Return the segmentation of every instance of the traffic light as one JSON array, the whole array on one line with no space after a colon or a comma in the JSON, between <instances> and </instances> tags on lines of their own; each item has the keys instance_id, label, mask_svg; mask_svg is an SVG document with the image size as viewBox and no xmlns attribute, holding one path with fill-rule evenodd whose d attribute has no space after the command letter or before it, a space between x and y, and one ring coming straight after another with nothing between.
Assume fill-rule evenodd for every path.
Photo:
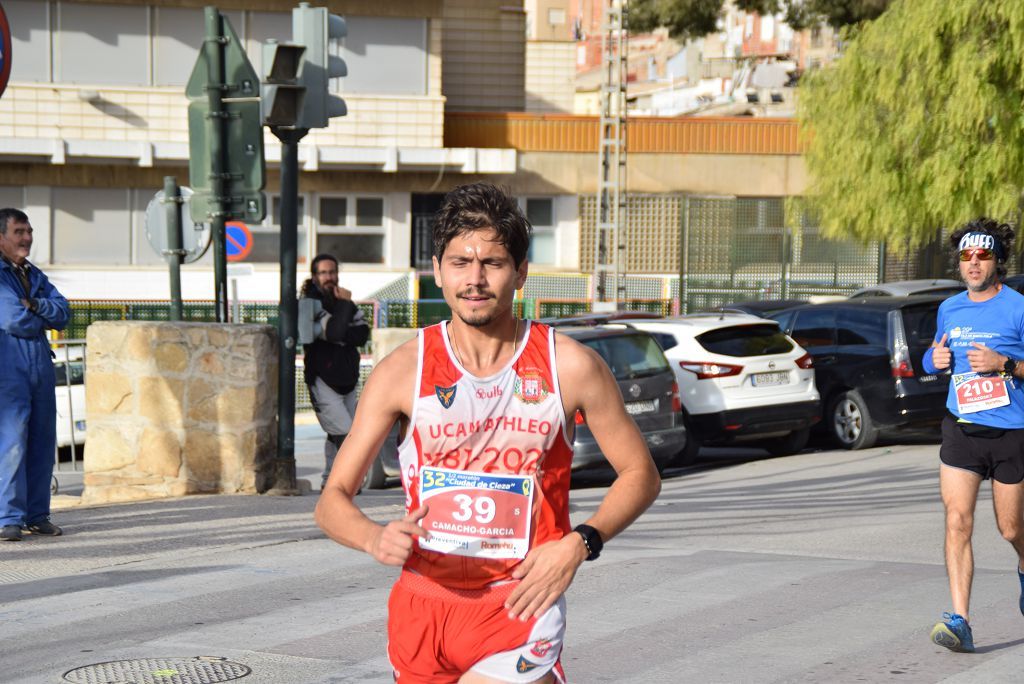
<instances>
[{"instance_id":1,"label":"traffic light","mask_svg":"<svg viewBox=\"0 0 1024 684\"><path fill-rule=\"evenodd\" d=\"M299 127L301 114L307 88L299 80L299 71L305 48L301 45L277 42L273 40L263 44L262 58L263 68L263 77L261 98L262 122L266 126Z\"/></svg>"},{"instance_id":2,"label":"traffic light","mask_svg":"<svg viewBox=\"0 0 1024 684\"><path fill-rule=\"evenodd\" d=\"M328 128L330 118L347 115L347 107L342 99L329 93L330 79L347 76L347 66L339 56L329 54L329 40L343 38L347 33L345 20L340 16L331 14L324 7L313 7L307 2L301 2L299 7L292 9L293 33L293 42L305 46L298 75L299 81L306 89L305 99L300 115L299 128Z\"/></svg>"}]
</instances>

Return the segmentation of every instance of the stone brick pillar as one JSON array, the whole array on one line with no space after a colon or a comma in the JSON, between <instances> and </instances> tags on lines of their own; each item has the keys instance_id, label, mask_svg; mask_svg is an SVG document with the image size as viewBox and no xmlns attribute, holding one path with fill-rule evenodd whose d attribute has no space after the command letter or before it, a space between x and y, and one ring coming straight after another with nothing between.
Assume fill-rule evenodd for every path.
<instances>
[{"instance_id":1,"label":"stone brick pillar","mask_svg":"<svg viewBox=\"0 0 1024 684\"><path fill-rule=\"evenodd\" d=\"M88 327L86 389L87 433L84 466L84 503L118 502L199 493L260 493L271 487L272 463L276 450L277 334L271 326L204 323L111 321L94 323Z\"/></svg>"}]
</instances>

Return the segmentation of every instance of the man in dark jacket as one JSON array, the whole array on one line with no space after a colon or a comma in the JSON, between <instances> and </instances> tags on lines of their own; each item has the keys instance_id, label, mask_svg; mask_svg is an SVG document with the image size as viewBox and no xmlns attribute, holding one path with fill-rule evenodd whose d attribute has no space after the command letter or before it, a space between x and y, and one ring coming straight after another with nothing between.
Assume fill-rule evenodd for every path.
<instances>
[{"instance_id":1,"label":"man in dark jacket","mask_svg":"<svg viewBox=\"0 0 1024 684\"><path fill-rule=\"evenodd\" d=\"M69 317L69 303L50 283L44 274L27 260L32 244L32 228L26 214L16 209L0 209L0 357L5 361L0 366L0 473L0 541L21 541L24 530L33 535L59 536L61 529L50 522L50 491L56 439L55 375L46 330L65 328Z\"/></svg>"},{"instance_id":2,"label":"man in dark jacket","mask_svg":"<svg viewBox=\"0 0 1024 684\"><path fill-rule=\"evenodd\" d=\"M356 388L359 378L360 353L358 347L366 343L369 336L369 327L361 310L354 304L350 291L338 285L338 260L330 254L320 254L314 258L311 268L312 277L306 280L302 286L301 297L319 300L323 307L318 319L320 330L316 340L311 344L304 345L304 376L318 421L327 435L325 446L325 468L322 475L322 485L326 482L336 455L351 427L356 405Z\"/></svg>"}]
</instances>

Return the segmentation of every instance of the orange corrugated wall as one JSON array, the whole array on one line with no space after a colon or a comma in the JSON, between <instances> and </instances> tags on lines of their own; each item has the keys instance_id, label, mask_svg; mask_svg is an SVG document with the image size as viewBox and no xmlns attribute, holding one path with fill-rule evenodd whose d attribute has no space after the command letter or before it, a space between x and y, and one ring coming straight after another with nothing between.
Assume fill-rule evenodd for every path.
<instances>
[{"instance_id":1,"label":"orange corrugated wall","mask_svg":"<svg viewBox=\"0 0 1024 684\"><path fill-rule=\"evenodd\" d=\"M798 123L792 119L760 119L745 117L718 117L642 118L630 118L627 125L627 148L630 153L737 154L800 155L802 150L798 137ZM552 114L506 113L459 113L445 114L444 147L507 148L528 151L595 152L598 146L598 117Z\"/></svg>"}]
</instances>

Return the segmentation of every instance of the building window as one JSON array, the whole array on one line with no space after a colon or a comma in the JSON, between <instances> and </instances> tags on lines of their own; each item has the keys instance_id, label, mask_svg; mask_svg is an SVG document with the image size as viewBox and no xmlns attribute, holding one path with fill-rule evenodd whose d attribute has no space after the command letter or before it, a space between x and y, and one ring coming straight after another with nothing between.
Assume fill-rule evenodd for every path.
<instances>
[{"instance_id":1,"label":"building window","mask_svg":"<svg viewBox=\"0 0 1024 684\"><path fill-rule=\"evenodd\" d=\"M24 187L6 186L0 186L0 207L7 208L16 208L24 210L25 206ZM30 224L33 218L29 216Z\"/></svg>"},{"instance_id":2,"label":"building window","mask_svg":"<svg viewBox=\"0 0 1024 684\"><path fill-rule=\"evenodd\" d=\"M526 216L533 228L533 234L528 259L532 264L551 265L556 263L557 252L555 234L556 223L554 213L554 200L550 198L525 198L525 210Z\"/></svg>"},{"instance_id":3,"label":"building window","mask_svg":"<svg viewBox=\"0 0 1024 684\"><path fill-rule=\"evenodd\" d=\"M58 15L56 80L65 83L109 85L149 85L149 45L148 8L117 5L92 4L84 5L62 2L57 4Z\"/></svg>"},{"instance_id":4,"label":"building window","mask_svg":"<svg viewBox=\"0 0 1024 684\"><path fill-rule=\"evenodd\" d=\"M818 49L823 47L824 43L822 27L820 25L812 27L811 32L811 48Z\"/></svg>"},{"instance_id":5,"label":"building window","mask_svg":"<svg viewBox=\"0 0 1024 684\"><path fill-rule=\"evenodd\" d=\"M560 26L566 24L566 13L565 9L557 8L549 8L548 13L548 23L553 26Z\"/></svg>"},{"instance_id":6,"label":"building window","mask_svg":"<svg viewBox=\"0 0 1024 684\"><path fill-rule=\"evenodd\" d=\"M153 51L154 61L154 86L177 86L186 84L196 63L205 36L205 22L203 9L156 7L154 19ZM226 17L237 34L241 37L243 29L242 11L220 11ZM258 67L260 63L258 59L249 58L254 67Z\"/></svg>"},{"instance_id":7,"label":"building window","mask_svg":"<svg viewBox=\"0 0 1024 684\"><path fill-rule=\"evenodd\" d=\"M280 196L273 195L270 210L262 225L248 225L253 237L253 247L248 257L243 261L251 263L280 263L280 223L281 201ZM297 204L297 257L298 263L306 263L308 259L308 244L305 213L305 197L299 194Z\"/></svg>"},{"instance_id":8,"label":"building window","mask_svg":"<svg viewBox=\"0 0 1024 684\"><path fill-rule=\"evenodd\" d=\"M54 187L52 191L53 220L52 229L52 262L64 264L87 264L126 265L130 263L131 241L131 214L129 204L129 191L125 189L82 188Z\"/></svg>"},{"instance_id":9,"label":"building window","mask_svg":"<svg viewBox=\"0 0 1024 684\"><path fill-rule=\"evenodd\" d=\"M384 240L385 236L384 215L384 198L378 197L323 196L319 202L319 226L317 234L317 253L330 253L343 263L384 264Z\"/></svg>"},{"instance_id":10,"label":"building window","mask_svg":"<svg viewBox=\"0 0 1024 684\"><path fill-rule=\"evenodd\" d=\"M427 20L421 19L367 17L353 16L347 18L347 34L334 49L346 61L349 76L332 81L332 90L341 93L423 95L427 94Z\"/></svg>"},{"instance_id":11,"label":"building window","mask_svg":"<svg viewBox=\"0 0 1024 684\"><path fill-rule=\"evenodd\" d=\"M31 0L4 0L3 7L10 25L12 44L12 54L16 56L12 62L10 77L11 81L38 82L50 82L50 40L48 3Z\"/></svg>"},{"instance_id":12,"label":"building window","mask_svg":"<svg viewBox=\"0 0 1024 684\"><path fill-rule=\"evenodd\" d=\"M250 61L259 74L262 70L262 44L272 39L282 42L290 42L292 37L292 18L290 12L280 12L246 11L247 20L246 33L246 50ZM232 24L238 34L242 37L242 27L232 19Z\"/></svg>"}]
</instances>

